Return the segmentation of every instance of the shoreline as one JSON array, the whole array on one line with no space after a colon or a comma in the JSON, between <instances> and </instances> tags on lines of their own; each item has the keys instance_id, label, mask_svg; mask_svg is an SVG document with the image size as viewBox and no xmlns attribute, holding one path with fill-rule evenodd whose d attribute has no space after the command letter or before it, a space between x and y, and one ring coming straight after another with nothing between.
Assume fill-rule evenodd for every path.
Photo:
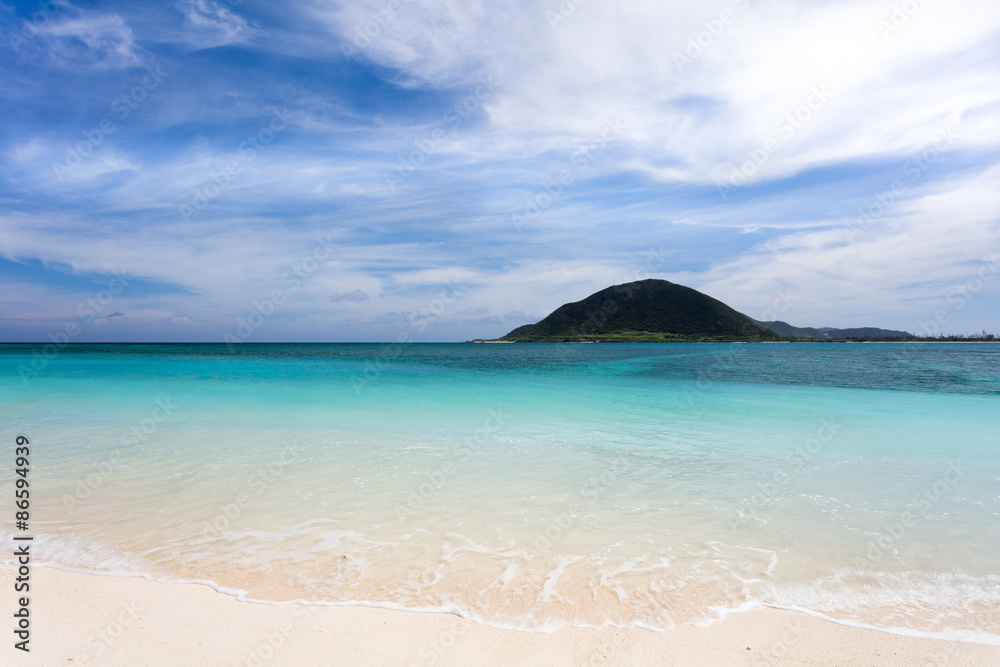
<instances>
[{"instance_id":1,"label":"shoreline","mask_svg":"<svg viewBox=\"0 0 1000 667\"><path fill-rule=\"evenodd\" d=\"M1000 663L1000 646L904 635L826 620L807 613L763 607L729 615L707 626L684 626L668 630L563 627L550 633L500 629L446 613L412 612L357 605L313 605L245 602L200 583L158 583L136 576L106 576L39 566L31 568L31 654L33 663L86 665L175 664L181 659L190 664L273 665L315 664L454 665L466 664L543 665L667 664L688 665L872 664L889 665L928 664L994 665ZM7 582L14 580L14 567L4 562L0 568ZM12 615L16 602L12 587L3 605ZM0 655L19 655L11 640Z\"/></svg>"},{"instance_id":2,"label":"shoreline","mask_svg":"<svg viewBox=\"0 0 1000 667\"><path fill-rule=\"evenodd\" d=\"M714 341L692 340L664 341L603 341L599 340L577 341L508 341L493 339L474 339L462 341L412 341L401 344L395 341L343 342L318 341L314 342L287 342L263 341L240 344L246 346L314 346L337 345L366 345L370 346L401 345L410 346L437 345L496 344L538 343L557 344L601 343L616 344L729 344L733 343L756 344L947 344L993 344L1000 345L1000 339L937 340L933 339L895 340L798 339L794 340L774 340L740 339ZM73 341L57 344L44 340L35 341L0 341L0 347L30 347L34 348L50 346L57 349L84 348L90 346L114 346L131 347L154 346L202 346L229 347L230 343L211 341L181 342L87 341Z\"/></svg>"}]
</instances>

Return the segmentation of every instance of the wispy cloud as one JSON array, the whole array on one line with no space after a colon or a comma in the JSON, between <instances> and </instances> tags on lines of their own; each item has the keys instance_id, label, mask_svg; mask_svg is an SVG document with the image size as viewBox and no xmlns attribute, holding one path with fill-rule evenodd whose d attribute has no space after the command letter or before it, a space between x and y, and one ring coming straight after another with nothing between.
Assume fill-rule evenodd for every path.
<instances>
[{"instance_id":1,"label":"wispy cloud","mask_svg":"<svg viewBox=\"0 0 1000 667\"><path fill-rule=\"evenodd\" d=\"M27 38L0 58L7 85L0 94L6 126L0 136L0 281L7 333L37 339L95 289L94 276L125 268L151 288L122 294L101 324L124 338L218 340L256 301L287 285L321 238L330 240L331 255L288 298L255 337L289 340L386 340L451 284L463 290L418 338L459 340L497 335L610 284L648 274L692 285L753 315L790 287L800 294L788 321L813 326L860 324L909 329L976 265L978 255L1000 250L1000 210L993 186L1000 168L1000 73L996 65L1000 9L963 0L945 5L923 2L918 12L892 23L893 2L765 2L495 3L442 0L301 2L276 7L219 0L185 0L143 8L110 1L88 9L66 4L35 28L10 13L2 30ZM1000 328L998 280L952 317L955 327ZM200 196L211 203L186 217L180 209ZM77 167L56 173L74 151L83 155ZM268 126L277 110L288 120L279 133ZM602 135L617 121L624 129L611 138ZM530 225L512 224L531 209Z\"/></svg>"},{"instance_id":2,"label":"wispy cloud","mask_svg":"<svg viewBox=\"0 0 1000 667\"><path fill-rule=\"evenodd\" d=\"M66 4L60 13L38 24L31 24L34 29L29 36L37 39L37 45L41 47L37 52L55 67L71 69L109 69L139 66L144 62L143 50L138 45L131 29L119 13L85 10ZM36 42L28 42L28 47L34 47Z\"/></svg>"},{"instance_id":3,"label":"wispy cloud","mask_svg":"<svg viewBox=\"0 0 1000 667\"><path fill-rule=\"evenodd\" d=\"M257 24L252 24L232 8L238 6L242 2L220 2L216 0L182 0L176 4L184 17L184 39L197 50L250 42L254 38L264 36L264 32Z\"/></svg>"}]
</instances>

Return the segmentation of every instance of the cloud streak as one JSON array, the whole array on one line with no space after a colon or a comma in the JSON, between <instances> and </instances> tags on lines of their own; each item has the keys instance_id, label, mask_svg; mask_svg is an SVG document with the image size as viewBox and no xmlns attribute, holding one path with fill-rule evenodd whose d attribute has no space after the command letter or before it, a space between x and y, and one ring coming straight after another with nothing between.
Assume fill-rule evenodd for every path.
<instances>
[{"instance_id":1,"label":"cloud streak","mask_svg":"<svg viewBox=\"0 0 1000 667\"><path fill-rule=\"evenodd\" d=\"M923 3L913 14L894 15L894 3L659 2L506 4L420 0L293 3L279 13L262 3L188 0L139 12L130 4L109 2L87 9L63 3L36 27L27 16L4 15L2 31L22 41L1 56L0 69L10 83L0 94L7 125L0 131L0 251L4 337L41 340L93 289L93 277L123 268L159 290L122 294L110 324L122 339L221 340L253 301L280 287L286 268L308 256L317 238L332 238L333 253L254 335L254 340L391 340L401 323L450 284L463 285L462 295L414 340L460 340L493 336L637 273L653 251L660 258L652 275L691 285L752 315L788 288L800 295L786 319L801 326L871 325L912 330L987 255L1000 249L1000 205L991 186L1000 169L1000 74L996 67L1000 9L969 2ZM950 320L951 333L1000 328L1000 289L991 283ZM623 129L598 152L592 146L610 121ZM55 171L86 143L87 153L72 170ZM122 119L110 105L125 96L128 115ZM143 84L155 70L163 73L153 88ZM511 224L534 205L529 221ZM281 131L269 127L281 112Z\"/></svg>"}]
</instances>

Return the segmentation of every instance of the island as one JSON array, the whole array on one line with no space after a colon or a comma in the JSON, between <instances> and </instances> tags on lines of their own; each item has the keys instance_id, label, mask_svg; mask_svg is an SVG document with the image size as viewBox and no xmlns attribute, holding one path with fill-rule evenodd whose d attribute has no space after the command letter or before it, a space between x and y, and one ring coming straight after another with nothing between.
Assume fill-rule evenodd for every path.
<instances>
[{"instance_id":1,"label":"island","mask_svg":"<svg viewBox=\"0 0 1000 667\"><path fill-rule=\"evenodd\" d=\"M576 302L564 304L537 323L520 326L498 339L476 339L478 343L531 342L773 342L800 340L913 340L914 336L904 331L895 331L868 327L852 329L815 328L797 328L782 322L758 322L718 300L689 287L658 279L648 279L608 287Z\"/></svg>"}]
</instances>

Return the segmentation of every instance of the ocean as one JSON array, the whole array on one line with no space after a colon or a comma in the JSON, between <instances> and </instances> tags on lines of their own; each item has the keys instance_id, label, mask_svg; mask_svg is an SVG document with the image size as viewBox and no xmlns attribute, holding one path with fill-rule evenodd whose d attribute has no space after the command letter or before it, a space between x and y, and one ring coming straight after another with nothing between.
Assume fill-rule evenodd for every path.
<instances>
[{"instance_id":1,"label":"ocean","mask_svg":"<svg viewBox=\"0 0 1000 667\"><path fill-rule=\"evenodd\" d=\"M111 575L137 575L159 581L198 581L250 601L367 605L455 614L499 627L547 631L563 626L668 628L717 620L761 605L800 610L839 622L920 635L1000 644L1000 346L985 344L270 344L248 345L148 345L0 346L0 426L11 465L2 466L0 495L13 499L15 438L29 438L33 564ZM0 532L8 545L16 529L11 499Z\"/></svg>"}]
</instances>

